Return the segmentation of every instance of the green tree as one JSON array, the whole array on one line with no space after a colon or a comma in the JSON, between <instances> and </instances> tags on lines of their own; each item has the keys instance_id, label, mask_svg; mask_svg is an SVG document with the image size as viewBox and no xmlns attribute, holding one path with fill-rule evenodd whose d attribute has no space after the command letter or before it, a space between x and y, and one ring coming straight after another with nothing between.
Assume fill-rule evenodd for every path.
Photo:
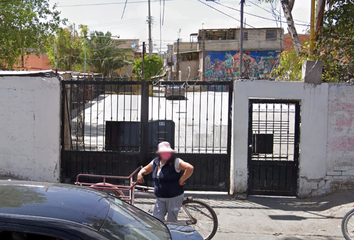
<instances>
[{"instance_id":1,"label":"green tree","mask_svg":"<svg viewBox=\"0 0 354 240\"><path fill-rule=\"evenodd\" d=\"M163 68L163 63L160 57L154 55L153 54L151 58L147 55L145 55L144 60L144 80L148 80L152 77L158 75L161 70L162 66ZM135 70L136 76L138 79L142 79L141 73L142 67L142 58L141 58L134 60L134 65L133 69Z\"/></svg>"},{"instance_id":2,"label":"green tree","mask_svg":"<svg viewBox=\"0 0 354 240\"><path fill-rule=\"evenodd\" d=\"M56 5L50 8L49 0L8 0L4 1L0 1L0 69L13 69L15 65L22 61L22 65L25 60L24 56L32 53L39 55L44 50L48 40L53 33L59 28L59 24L66 21L60 19L60 12L56 10Z\"/></svg>"},{"instance_id":3,"label":"green tree","mask_svg":"<svg viewBox=\"0 0 354 240\"><path fill-rule=\"evenodd\" d=\"M326 10L324 16L324 26L320 32L319 41L316 47L318 56L324 63L324 71L323 75L324 81L347 81L354 78L354 3L350 0L329 0L329 9Z\"/></svg>"},{"instance_id":4,"label":"green tree","mask_svg":"<svg viewBox=\"0 0 354 240\"><path fill-rule=\"evenodd\" d=\"M87 32L87 27L83 25L79 26L80 30L80 34L74 29L73 25L68 26L70 27L64 28L60 28L57 33L48 44L47 51L48 56L51 62L51 67L55 69L55 64L54 41L57 46L57 59L58 69L63 70L83 71L84 44L84 37Z\"/></svg>"},{"instance_id":5,"label":"green tree","mask_svg":"<svg viewBox=\"0 0 354 240\"><path fill-rule=\"evenodd\" d=\"M302 79L302 65L303 61L308 60L308 55L309 47L307 43L305 43L302 48L300 55L297 55L296 49L283 51L280 55L279 62L279 64L277 68L273 69L272 74L275 75L278 80L285 81L301 81Z\"/></svg>"},{"instance_id":6,"label":"green tree","mask_svg":"<svg viewBox=\"0 0 354 240\"><path fill-rule=\"evenodd\" d=\"M315 54L311 60L323 60L324 65L323 74L323 81L328 82L348 81L354 78L354 4L349 0L329 0L329 9L326 10L324 16L324 23L323 27L319 33L318 39L319 39L315 47ZM278 79L292 81L297 81L301 79L301 68L303 61L308 60L308 46L304 45L301 53L298 57L293 51L286 51L281 54L280 63L277 69L272 72L276 74Z\"/></svg>"},{"instance_id":7,"label":"green tree","mask_svg":"<svg viewBox=\"0 0 354 240\"><path fill-rule=\"evenodd\" d=\"M108 31L105 35L103 32L96 32L90 35L91 40L89 41L88 48L89 54L87 55L88 61L91 67L94 72L101 73L105 76L111 76L114 70L118 69L127 65L131 63L128 58L126 53L133 50L129 49L124 49L119 46L125 42L116 40L111 38L112 34Z\"/></svg>"}]
</instances>

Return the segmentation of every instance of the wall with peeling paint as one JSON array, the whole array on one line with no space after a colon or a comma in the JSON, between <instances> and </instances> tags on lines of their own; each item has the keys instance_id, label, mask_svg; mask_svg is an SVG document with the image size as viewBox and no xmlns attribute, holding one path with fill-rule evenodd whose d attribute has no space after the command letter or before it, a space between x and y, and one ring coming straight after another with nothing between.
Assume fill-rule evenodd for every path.
<instances>
[{"instance_id":1,"label":"wall with peeling paint","mask_svg":"<svg viewBox=\"0 0 354 240\"><path fill-rule=\"evenodd\" d=\"M328 117L328 135L327 158L327 173L326 180L330 182L331 191L338 189L354 189L354 112L354 86L346 83L338 83L336 84L331 84L329 88Z\"/></svg>"},{"instance_id":2,"label":"wall with peeling paint","mask_svg":"<svg viewBox=\"0 0 354 240\"><path fill-rule=\"evenodd\" d=\"M299 82L241 81L235 82L234 102L233 129L231 167L231 193L243 193L247 191L248 168L247 164L248 144L247 138L248 134L248 102L250 98L263 99L284 99L299 100L301 108L300 147L298 189L298 196L305 197L323 195L339 189L354 189L354 86L346 83L324 83L316 85Z\"/></svg>"},{"instance_id":3,"label":"wall with peeling paint","mask_svg":"<svg viewBox=\"0 0 354 240\"><path fill-rule=\"evenodd\" d=\"M0 77L0 175L9 176L30 180L56 182L59 182L60 130L60 85L57 78L30 77Z\"/></svg>"}]
</instances>

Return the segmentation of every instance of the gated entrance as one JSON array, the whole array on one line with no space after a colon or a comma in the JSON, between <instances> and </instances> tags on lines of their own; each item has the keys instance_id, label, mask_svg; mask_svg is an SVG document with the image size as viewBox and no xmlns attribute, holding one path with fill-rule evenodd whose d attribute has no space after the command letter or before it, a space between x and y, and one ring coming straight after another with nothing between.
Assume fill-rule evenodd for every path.
<instances>
[{"instance_id":1,"label":"gated entrance","mask_svg":"<svg viewBox=\"0 0 354 240\"><path fill-rule=\"evenodd\" d=\"M231 129L231 106L233 87L233 82L203 82L199 81L179 82L159 82L127 81L123 79L109 80L102 79L98 80L67 81L62 81L62 131L61 182L73 183L77 174L82 173L112 175L128 175L139 166L148 164L154 158L157 144L164 140L170 141L172 145L178 152L178 156L194 165L196 171L186 185L187 189L196 190L228 191L230 186L230 151ZM152 184L151 179L147 179L147 184Z\"/></svg>"},{"instance_id":2,"label":"gated entrance","mask_svg":"<svg viewBox=\"0 0 354 240\"><path fill-rule=\"evenodd\" d=\"M299 102L295 101L259 100L249 100L249 134L248 138L249 148L248 155L249 177L249 194L282 195L286 195L295 196L297 192L298 164L299 156L299 143L300 113Z\"/></svg>"}]
</instances>

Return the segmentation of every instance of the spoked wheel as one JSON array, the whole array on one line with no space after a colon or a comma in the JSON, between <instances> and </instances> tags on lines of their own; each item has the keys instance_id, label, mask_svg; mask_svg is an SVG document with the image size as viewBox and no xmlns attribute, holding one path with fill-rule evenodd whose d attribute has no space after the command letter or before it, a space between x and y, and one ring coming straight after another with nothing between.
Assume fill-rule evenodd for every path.
<instances>
[{"instance_id":1,"label":"spoked wheel","mask_svg":"<svg viewBox=\"0 0 354 240\"><path fill-rule=\"evenodd\" d=\"M344 236L346 240L354 240L354 209L353 209L345 215L342 221L342 230L343 236Z\"/></svg>"},{"instance_id":2,"label":"spoked wheel","mask_svg":"<svg viewBox=\"0 0 354 240\"><path fill-rule=\"evenodd\" d=\"M218 226L218 221L217 216L214 210L210 206L205 203L201 201L190 199L186 199L183 203L179 217L179 221L182 221L194 228L205 240L209 240L213 238L216 233Z\"/></svg>"}]
</instances>

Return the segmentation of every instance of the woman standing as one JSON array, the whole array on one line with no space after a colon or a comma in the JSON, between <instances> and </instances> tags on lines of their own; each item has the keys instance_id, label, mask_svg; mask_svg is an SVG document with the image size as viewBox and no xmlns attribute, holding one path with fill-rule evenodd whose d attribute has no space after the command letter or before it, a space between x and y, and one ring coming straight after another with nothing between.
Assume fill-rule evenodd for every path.
<instances>
[{"instance_id":1,"label":"woman standing","mask_svg":"<svg viewBox=\"0 0 354 240\"><path fill-rule=\"evenodd\" d=\"M153 160L138 173L138 182L143 183L144 181L143 176L152 173L154 184L154 193L157 198L153 212L153 216L163 221L167 212L167 222L177 222L177 217L184 198L184 185L186 180L193 174L194 168L193 166L174 155L175 151L170 147L170 143L166 142L161 142L158 146L157 157Z\"/></svg>"}]
</instances>

